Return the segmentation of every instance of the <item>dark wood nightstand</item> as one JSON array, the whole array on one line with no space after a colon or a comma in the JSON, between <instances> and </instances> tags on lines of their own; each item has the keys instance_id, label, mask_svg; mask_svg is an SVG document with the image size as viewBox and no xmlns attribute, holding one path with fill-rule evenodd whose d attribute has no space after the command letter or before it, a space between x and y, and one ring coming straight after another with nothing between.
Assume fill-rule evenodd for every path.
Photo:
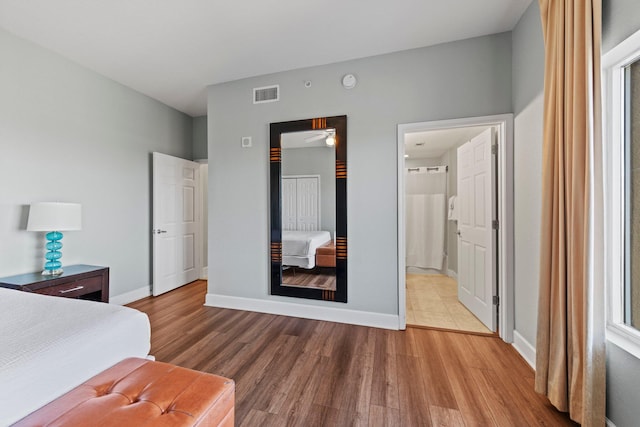
<instances>
[{"instance_id":1,"label":"dark wood nightstand","mask_svg":"<svg viewBox=\"0 0 640 427\"><path fill-rule=\"evenodd\" d=\"M0 287L48 295L97 301L108 303L109 297L109 268L105 267L86 265L63 266L64 273L57 276L44 276L40 273L30 273L0 278Z\"/></svg>"}]
</instances>

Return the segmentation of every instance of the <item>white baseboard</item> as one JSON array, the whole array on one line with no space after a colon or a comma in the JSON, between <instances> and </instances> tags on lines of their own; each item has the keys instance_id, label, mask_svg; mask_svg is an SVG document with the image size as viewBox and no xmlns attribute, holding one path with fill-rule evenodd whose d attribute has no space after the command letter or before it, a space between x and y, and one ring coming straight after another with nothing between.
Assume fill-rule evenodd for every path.
<instances>
[{"instance_id":1,"label":"white baseboard","mask_svg":"<svg viewBox=\"0 0 640 427\"><path fill-rule=\"evenodd\" d=\"M200 279L201 280L208 280L208 267L203 267L201 272Z\"/></svg>"},{"instance_id":2,"label":"white baseboard","mask_svg":"<svg viewBox=\"0 0 640 427\"><path fill-rule=\"evenodd\" d=\"M399 319L398 315L392 315L335 308L331 307L317 306L279 301L237 297L207 293L205 302L205 306L251 311L317 320L327 321L395 330L399 330Z\"/></svg>"},{"instance_id":3,"label":"white baseboard","mask_svg":"<svg viewBox=\"0 0 640 427\"><path fill-rule=\"evenodd\" d=\"M535 371L536 350L535 347L526 340L518 331L514 330L513 335L514 340L512 345Z\"/></svg>"},{"instance_id":4,"label":"white baseboard","mask_svg":"<svg viewBox=\"0 0 640 427\"><path fill-rule=\"evenodd\" d=\"M406 267L406 273L409 274L435 275L439 275L443 274L444 270L440 270L436 269L428 268L413 267L409 266L410 267Z\"/></svg>"},{"instance_id":5,"label":"white baseboard","mask_svg":"<svg viewBox=\"0 0 640 427\"><path fill-rule=\"evenodd\" d=\"M151 295L151 286L145 286L126 293L115 296L110 296L109 303L119 305L124 305L138 300L147 297Z\"/></svg>"},{"instance_id":6,"label":"white baseboard","mask_svg":"<svg viewBox=\"0 0 640 427\"><path fill-rule=\"evenodd\" d=\"M616 427L616 426L612 421L607 418L606 419L606 426L609 427Z\"/></svg>"},{"instance_id":7,"label":"white baseboard","mask_svg":"<svg viewBox=\"0 0 640 427\"><path fill-rule=\"evenodd\" d=\"M457 273L454 271L449 269L448 271L447 269L447 274L448 276L457 280Z\"/></svg>"}]
</instances>

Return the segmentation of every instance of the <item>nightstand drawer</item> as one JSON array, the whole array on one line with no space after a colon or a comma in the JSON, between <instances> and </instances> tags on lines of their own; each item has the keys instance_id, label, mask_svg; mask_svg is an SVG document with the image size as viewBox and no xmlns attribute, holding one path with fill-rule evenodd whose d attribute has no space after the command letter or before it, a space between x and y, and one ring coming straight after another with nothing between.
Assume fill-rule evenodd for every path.
<instances>
[{"instance_id":1,"label":"nightstand drawer","mask_svg":"<svg viewBox=\"0 0 640 427\"><path fill-rule=\"evenodd\" d=\"M79 264L75 265L65 266L62 274L58 276L49 276L43 275L39 272L23 274L8 277L0 278L0 287L53 296L99 301L109 303L109 268L105 267Z\"/></svg>"},{"instance_id":2,"label":"nightstand drawer","mask_svg":"<svg viewBox=\"0 0 640 427\"><path fill-rule=\"evenodd\" d=\"M98 292L102 290L102 277L97 276L88 278L72 281L54 286L33 290L32 292L41 294L66 297L71 298L77 297L94 292Z\"/></svg>"}]
</instances>

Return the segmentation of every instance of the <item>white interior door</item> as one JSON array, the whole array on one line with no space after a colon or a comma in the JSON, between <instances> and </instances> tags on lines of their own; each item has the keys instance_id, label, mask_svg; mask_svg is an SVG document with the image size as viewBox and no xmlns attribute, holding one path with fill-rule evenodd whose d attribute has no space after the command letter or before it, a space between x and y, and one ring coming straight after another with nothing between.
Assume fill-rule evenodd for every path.
<instances>
[{"instance_id":1,"label":"white interior door","mask_svg":"<svg viewBox=\"0 0 640 427\"><path fill-rule=\"evenodd\" d=\"M282 178L282 229L294 231L315 231L320 229L320 176L287 176Z\"/></svg>"},{"instance_id":2,"label":"white interior door","mask_svg":"<svg viewBox=\"0 0 640 427\"><path fill-rule=\"evenodd\" d=\"M297 178L297 230L304 231L315 231L319 230L319 177L312 177L310 178Z\"/></svg>"},{"instance_id":3,"label":"white interior door","mask_svg":"<svg viewBox=\"0 0 640 427\"><path fill-rule=\"evenodd\" d=\"M297 190L297 180L294 178L288 178L282 177L282 230L293 231L297 229L297 208L296 204L297 196L296 194Z\"/></svg>"},{"instance_id":4,"label":"white interior door","mask_svg":"<svg viewBox=\"0 0 640 427\"><path fill-rule=\"evenodd\" d=\"M159 153L153 153L153 296L158 295L198 279L201 266L200 253L201 223L199 163L193 162Z\"/></svg>"},{"instance_id":5,"label":"white interior door","mask_svg":"<svg viewBox=\"0 0 640 427\"><path fill-rule=\"evenodd\" d=\"M497 295L496 268L496 235L493 225L496 197L496 192L494 183L495 171L491 147L494 140L494 129L490 128L457 149L458 171L457 175L459 208L458 231L459 240L458 249L458 298L471 312L491 330L495 332L497 324L497 307L493 302L493 296Z\"/></svg>"}]
</instances>

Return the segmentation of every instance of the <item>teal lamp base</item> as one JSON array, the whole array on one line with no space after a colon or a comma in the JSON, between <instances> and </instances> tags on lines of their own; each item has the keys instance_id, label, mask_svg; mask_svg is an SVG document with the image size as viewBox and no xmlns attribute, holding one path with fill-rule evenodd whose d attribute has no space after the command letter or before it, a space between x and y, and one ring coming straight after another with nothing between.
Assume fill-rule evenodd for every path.
<instances>
[{"instance_id":1,"label":"teal lamp base","mask_svg":"<svg viewBox=\"0 0 640 427\"><path fill-rule=\"evenodd\" d=\"M59 250L63 246L60 241L63 237L62 232L54 231L46 234L47 241L46 248L48 251L45 255L46 263L45 261L44 269L41 274L48 276L53 276L63 274L62 263L59 261L63 254Z\"/></svg>"}]
</instances>

